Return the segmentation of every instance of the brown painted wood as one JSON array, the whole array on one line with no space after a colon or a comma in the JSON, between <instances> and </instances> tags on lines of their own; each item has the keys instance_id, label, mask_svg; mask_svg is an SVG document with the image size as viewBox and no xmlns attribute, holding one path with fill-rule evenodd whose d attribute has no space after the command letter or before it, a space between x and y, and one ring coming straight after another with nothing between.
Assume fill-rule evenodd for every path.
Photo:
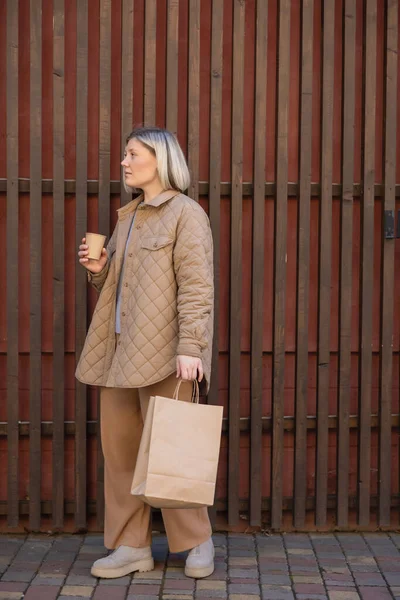
<instances>
[{"instance_id":1,"label":"brown painted wood","mask_svg":"<svg viewBox=\"0 0 400 600\"><path fill-rule=\"evenodd\" d=\"M256 8L256 47L254 145L254 178L253 223L252 271L251 343L251 431L250 442L251 446L250 463L250 525L255 526L261 525L262 469L262 393L263 329L259 324L263 322L264 278L264 235L265 201L264 193L266 148L267 58L268 7L264 0L258 0Z\"/></svg>"},{"instance_id":2,"label":"brown painted wood","mask_svg":"<svg viewBox=\"0 0 400 600\"><path fill-rule=\"evenodd\" d=\"M276 194L274 224L274 273L273 336L273 370L272 409L273 423L272 446L272 468L271 523L273 529L280 529L282 522L283 474L283 442L284 394L285 345L285 305L287 238L288 154L288 114L289 92L290 38L290 0L281 0L279 6L278 25L279 29L278 40L277 100L276 129Z\"/></svg>"},{"instance_id":3,"label":"brown painted wood","mask_svg":"<svg viewBox=\"0 0 400 600\"><path fill-rule=\"evenodd\" d=\"M7 330L7 418L8 424L7 447L8 451L7 468L7 523L10 528L18 525L19 512L18 501L18 478L19 456L18 438L19 380L18 357L18 231L18 159L19 155L18 144L18 4L13 0L7 0L7 22L6 26L7 44L7 88L6 95L7 117L7 254L6 270L7 276L7 296L6 300Z\"/></svg>"},{"instance_id":4,"label":"brown painted wood","mask_svg":"<svg viewBox=\"0 0 400 600\"><path fill-rule=\"evenodd\" d=\"M302 50L301 67L300 150L299 181L300 191L298 206L298 245L297 298L296 347L296 422L295 445L294 510L294 525L299 528L304 527L306 507L306 479L304 475L307 471L307 413L308 391L308 334L309 288L310 236L311 163L312 105L313 71L313 30L314 4L313 0L304 0L302 7L302 25L301 38Z\"/></svg>"},{"instance_id":5,"label":"brown painted wood","mask_svg":"<svg viewBox=\"0 0 400 600\"><path fill-rule=\"evenodd\" d=\"M352 304L352 261L348 258L352 256L353 240L353 195L355 92L355 42L357 13L355 0L346 0L343 10L344 29L343 88L342 152L342 189L340 227L340 250L339 335L338 417L337 472L337 492L340 499L338 506L337 522L340 527L346 527L348 523L349 469L349 415L351 384L351 312L349 308Z\"/></svg>"},{"instance_id":6,"label":"brown painted wood","mask_svg":"<svg viewBox=\"0 0 400 600\"><path fill-rule=\"evenodd\" d=\"M221 209L221 187L220 183L221 173L221 139L222 117L222 84L223 66L222 59L223 37L223 5L218 0L214 0L212 4L211 45L211 71L210 126L209 175L210 179L209 194L209 215L214 248L214 321L211 383L207 403L215 405L219 405L219 329L220 275ZM212 524L215 525L216 519L216 509L215 504L209 511Z\"/></svg>"},{"instance_id":7,"label":"brown painted wood","mask_svg":"<svg viewBox=\"0 0 400 600\"><path fill-rule=\"evenodd\" d=\"M379 526L388 526L391 520L390 505L392 470L391 449L392 445L391 422L392 391L393 381L393 338L394 278L395 274L394 261L395 239L385 239L382 229L381 250L381 332L380 378L379 382L380 392L379 474ZM386 39L385 60L385 121L384 170L385 192L384 201L382 205L382 224L385 210L395 211L396 155L397 109L398 37L398 2L388 1L386 5L385 18Z\"/></svg>"},{"instance_id":8,"label":"brown painted wood","mask_svg":"<svg viewBox=\"0 0 400 600\"><path fill-rule=\"evenodd\" d=\"M62 530L64 522L64 421L65 399L64 345L65 337L64 333L65 321L65 285L64 261L65 257L64 234L65 213L64 206L64 75L64 43L65 39L64 22L64 0L53 0L53 7L53 181L53 334L53 419L54 423L53 440L53 527L57 530Z\"/></svg>"},{"instance_id":9,"label":"brown painted wood","mask_svg":"<svg viewBox=\"0 0 400 600\"><path fill-rule=\"evenodd\" d=\"M76 109L76 221L75 246L78 247L87 230L87 157L88 135L87 127L88 109L88 0L81 0L77 6L77 54ZM87 495L87 390L86 386L75 380L75 457L75 526L78 531L86 527L87 517L86 511ZM87 332L87 280L86 273L77 260L75 269L75 354L77 362L82 351Z\"/></svg>"},{"instance_id":10,"label":"brown painted wood","mask_svg":"<svg viewBox=\"0 0 400 600\"><path fill-rule=\"evenodd\" d=\"M367 526L370 522L371 444L370 416L371 412L372 356L372 319L373 297L373 274L374 240L374 190L375 168L375 119L376 97L376 60L377 42L376 38L377 14L376 0L366 0L364 24L364 76L363 137L362 177L363 181L363 195L361 201L361 265L360 288L360 337L359 408L360 425L359 438L359 475L358 484L359 504L358 509L360 526Z\"/></svg>"},{"instance_id":11,"label":"brown painted wood","mask_svg":"<svg viewBox=\"0 0 400 600\"><path fill-rule=\"evenodd\" d=\"M317 441L316 478L316 526L324 526L326 522L327 503L328 463L328 434L330 354L331 283L332 221L332 140L333 105L334 45L334 0L326 0L323 5L322 80L321 108L322 120L321 143L321 190L320 213L319 248L318 328L317 373L317 412L318 418Z\"/></svg>"},{"instance_id":12,"label":"brown painted wood","mask_svg":"<svg viewBox=\"0 0 400 600\"><path fill-rule=\"evenodd\" d=\"M191 176L191 182L188 192L189 196L198 201L199 159L199 146L200 124L199 106L200 96L200 0L190 0L189 5L189 59L188 63L189 67L188 80L188 164Z\"/></svg>"},{"instance_id":13,"label":"brown painted wood","mask_svg":"<svg viewBox=\"0 0 400 600\"><path fill-rule=\"evenodd\" d=\"M133 95L133 42L134 20L134 5L133 0L123 0L122 7L122 55L123 59L121 63L121 154L121 161L124 154L126 137L132 129ZM128 203L132 198L132 193L126 191L123 184L121 187L121 205ZM123 183L123 170L121 166L121 182Z\"/></svg>"},{"instance_id":14,"label":"brown painted wood","mask_svg":"<svg viewBox=\"0 0 400 600\"><path fill-rule=\"evenodd\" d=\"M244 94L243 86L244 68L244 32L245 4L240 0L234 0L233 25L233 51L232 94L232 123L231 127L232 143L231 167L232 177L230 281L229 383L229 450L228 469L229 473L228 488L229 501L228 512L230 525L236 525L239 520L239 471L240 433L239 428L240 406L240 396L241 322L242 294L242 196L243 124Z\"/></svg>"},{"instance_id":15,"label":"brown painted wood","mask_svg":"<svg viewBox=\"0 0 400 600\"><path fill-rule=\"evenodd\" d=\"M111 109L111 0L101 0L100 5L100 80L99 147L99 231L108 237L110 232L110 133ZM97 522L99 526L103 526L104 516L104 459L101 446L101 424L99 417L98 421L97 444L97 479L96 483L97 505ZM100 415L100 402L98 397L98 415Z\"/></svg>"},{"instance_id":16,"label":"brown painted wood","mask_svg":"<svg viewBox=\"0 0 400 600\"><path fill-rule=\"evenodd\" d=\"M168 0L167 29L167 54L166 77L166 128L176 135L178 124L178 72L179 28L179 0Z\"/></svg>"},{"instance_id":17,"label":"brown painted wood","mask_svg":"<svg viewBox=\"0 0 400 600\"><path fill-rule=\"evenodd\" d=\"M157 15L157 4L156 0L146 0L145 5L145 73L144 96L144 125L156 125L155 121L156 115L155 111L156 101L156 37Z\"/></svg>"},{"instance_id":18,"label":"brown painted wood","mask_svg":"<svg viewBox=\"0 0 400 600\"><path fill-rule=\"evenodd\" d=\"M37 532L40 528L41 474L41 399L42 389L41 372L42 368L41 353L41 330L42 326L41 309L42 283L42 195L41 191L42 183L42 79L42 0L31 0L30 5L30 66L30 176L31 180L30 201L30 381L29 388L30 392L29 405L30 420L29 469L29 529Z\"/></svg>"}]
</instances>

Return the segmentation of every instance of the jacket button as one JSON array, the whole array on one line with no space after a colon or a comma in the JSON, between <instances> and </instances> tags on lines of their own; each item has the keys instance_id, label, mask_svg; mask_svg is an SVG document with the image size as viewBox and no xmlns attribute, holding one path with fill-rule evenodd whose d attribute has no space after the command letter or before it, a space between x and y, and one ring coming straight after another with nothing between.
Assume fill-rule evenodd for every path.
<instances>
[{"instance_id":1,"label":"jacket button","mask_svg":"<svg viewBox=\"0 0 400 600\"><path fill-rule=\"evenodd\" d=\"M137 229L141 229L141 225L137 225L136 228Z\"/></svg>"},{"instance_id":2,"label":"jacket button","mask_svg":"<svg viewBox=\"0 0 400 600\"><path fill-rule=\"evenodd\" d=\"M125 318L126 314L125 312L124 312L122 312L122 316L124 316Z\"/></svg>"},{"instance_id":3,"label":"jacket button","mask_svg":"<svg viewBox=\"0 0 400 600\"><path fill-rule=\"evenodd\" d=\"M124 287L128 287L128 283L123 284L126 286Z\"/></svg>"},{"instance_id":4,"label":"jacket button","mask_svg":"<svg viewBox=\"0 0 400 600\"><path fill-rule=\"evenodd\" d=\"M156 243L158 242L154 242L153 247L156 248L158 244Z\"/></svg>"},{"instance_id":5,"label":"jacket button","mask_svg":"<svg viewBox=\"0 0 400 600\"><path fill-rule=\"evenodd\" d=\"M132 257L133 255L133 253L129 253L129 255L127 256Z\"/></svg>"},{"instance_id":6,"label":"jacket button","mask_svg":"<svg viewBox=\"0 0 400 600\"><path fill-rule=\"evenodd\" d=\"M119 340L118 345L121 345L121 341L120 342Z\"/></svg>"}]
</instances>

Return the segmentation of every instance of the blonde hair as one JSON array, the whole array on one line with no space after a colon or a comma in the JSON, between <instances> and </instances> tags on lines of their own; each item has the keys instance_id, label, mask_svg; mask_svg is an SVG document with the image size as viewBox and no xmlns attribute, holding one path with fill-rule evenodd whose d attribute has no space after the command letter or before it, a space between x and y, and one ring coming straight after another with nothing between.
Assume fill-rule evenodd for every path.
<instances>
[{"instance_id":1,"label":"blonde hair","mask_svg":"<svg viewBox=\"0 0 400 600\"><path fill-rule=\"evenodd\" d=\"M184 154L174 134L165 129L154 127L137 127L126 137L126 145L132 139L136 139L145 146L148 150L154 154L157 160L157 169L161 184L165 190L172 189L183 192L190 186L190 175ZM133 191L129 187L126 191Z\"/></svg>"}]
</instances>

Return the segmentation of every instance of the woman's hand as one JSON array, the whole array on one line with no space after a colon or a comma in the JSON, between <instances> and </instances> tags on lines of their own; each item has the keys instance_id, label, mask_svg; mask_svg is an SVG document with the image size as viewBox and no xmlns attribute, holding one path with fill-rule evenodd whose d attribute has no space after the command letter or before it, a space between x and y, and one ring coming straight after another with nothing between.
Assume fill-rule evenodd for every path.
<instances>
[{"instance_id":1,"label":"woman's hand","mask_svg":"<svg viewBox=\"0 0 400 600\"><path fill-rule=\"evenodd\" d=\"M96 274L101 272L107 262L107 253L105 248L102 249L102 253L100 259L96 260L87 258L89 252L89 248L86 244L86 238L82 238L82 243L79 247L78 257L79 255L79 261L86 269L92 273Z\"/></svg>"},{"instance_id":2,"label":"woman's hand","mask_svg":"<svg viewBox=\"0 0 400 600\"><path fill-rule=\"evenodd\" d=\"M177 355L177 377L188 381L192 381L198 378L198 381L201 382L203 378L203 368L201 359L194 357L182 355Z\"/></svg>"}]
</instances>

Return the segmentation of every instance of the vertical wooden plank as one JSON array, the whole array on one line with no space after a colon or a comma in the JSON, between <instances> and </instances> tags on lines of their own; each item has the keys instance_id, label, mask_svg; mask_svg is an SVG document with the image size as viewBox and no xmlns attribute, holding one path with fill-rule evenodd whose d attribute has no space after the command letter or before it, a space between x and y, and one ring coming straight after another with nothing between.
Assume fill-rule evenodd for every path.
<instances>
[{"instance_id":1,"label":"vertical wooden plank","mask_svg":"<svg viewBox=\"0 0 400 600\"><path fill-rule=\"evenodd\" d=\"M272 496L271 519L272 528L280 529L282 521L283 491L283 440L285 345L285 306L287 235L287 195L288 161L288 111L289 89L290 41L290 0L280 0L278 16L278 60L277 83L276 172L276 197L274 221L274 284L273 316L274 320L273 343L273 375L272 408L273 427L272 438Z\"/></svg>"},{"instance_id":2,"label":"vertical wooden plank","mask_svg":"<svg viewBox=\"0 0 400 600\"><path fill-rule=\"evenodd\" d=\"M239 522L239 475L240 431L239 427L240 411L240 381L241 338L242 278L241 274L242 264L242 176L243 144L243 114L244 98L243 87L244 65L244 34L245 4L240 0L234 0L233 7L233 45L232 100L232 161L231 168L232 186L231 209L231 252L230 275L230 342L229 375L229 462L228 469L229 473L228 490L228 523L232 526Z\"/></svg>"},{"instance_id":3,"label":"vertical wooden plank","mask_svg":"<svg viewBox=\"0 0 400 600\"><path fill-rule=\"evenodd\" d=\"M179 0L168 0L167 33L167 62L166 93L166 128L176 135L177 131L178 107L177 103L178 95L178 48L179 4Z\"/></svg>"},{"instance_id":4,"label":"vertical wooden plank","mask_svg":"<svg viewBox=\"0 0 400 600\"><path fill-rule=\"evenodd\" d=\"M6 95L7 117L7 264L6 268L7 278L7 389L7 447L8 451L7 478L7 522L9 527L17 527L19 518L18 499L18 421L19 401L18 342L18 201L18 62L18 3L13 0L7 0L7 90Z\"/></svg>"},{"instance_id":5,"label":"vertical wooden plank","mask_svg":"<svg viewBox=\"0 0 400 600\"><path fill-rule=\"evenodd\" d=\"M99 232L108 236L110 224L110 132L111 110L111 0L100 0L100 87L99 92L100 100L99 123ZM100 418L100 407L98 402L97 460L97 486L96 513L98 526L102 526L104 519L104 460L101 445Z\"/></svg>"},{"instance_id":6,"label":"vertical wooden plank","mask_svg":"<svg viewBox=\"0 0 400 600\"><path fill-rule=\"evenodd\" d=\"M349 479L349 414L351 383L351 312L349 308L352 304L352 274L353 196L354 157L355 81L355 44L356 22L356 0L346 0L343 9L344 37L343 48L343 96L342 143L342 188L340 226L340 267L339 284L340 288L339 297L339 362L338 385L338 434L337 457L337 495L339 500L337 504L337 522L340 527L346 527L348 523Z\"/></svg>"},{"instance_id":7,"label":"vertical wooden plank","mask_svg":"<svg viewBox=\"0 0 400 600\"><path fill-rule=\"evenodd\" d=\"M250 525L255 526L261 525L261 502L262 492L261 488L262 462L262 370L263 348L263 329L260 325L263 321L264 258L265 181L266 135L267 47L268 17L268 4L263 0L258 0L256 9L255 70L255 110L254 133L254 188L253 213L252 280L251 339L251 422L250 495Z\"/></svg>"},{"instance_id":8,"label":"vertical wooden plank","mask_svg":"<svg viewBox=\"0 0 400 600\"><path fill-rule=\"evenodd\" d=\"M145 5L145 55L144 110L144 125L155 125L156 82L156 36L157 14L157 5L156 0L146 0Z\"/></svg>"},{"instance_id":9,"label":"vertical wooden plank","mask_svg":"<svg viewBox=\"0 0 400 600\"><path fill-rule=\"evenodd\" d=\"M304 527L306 507L307 438L308 367L308 332L309 286L310 232L311 159L313 62L313 28L314 4L313 0L304 0L302 7L302 27L301 38L302 42L300 116L300 190L298 204L298 244L297 297L296 350L296 410L295 433L294 523L295 527Z\"/></svg>"},{"instance_id":10,"label":"vertical wooden plank","mask_svg":"<svg viewBox=\"0 0 400 600\"><path fill-rule=\"evenodd\" d=\"M395 243L394 239L386 239L382 230L381 271L381 344L380 363L379 450L379 526L390 526L391 470L391 415L393 376L392 370L393 362L393 319L394 297L394 257ZM385 33L386 37L385 60L385 82L384 179L384 199L382 205L382 222L384 228L384 211L395 211L396 157L396 145L397 123L396 119L397 91L397 81L398 13L398 2L394 0L387 0L385 14Z\"/></svg>"},{"instance_id":11,"label":"vertical wooden plank","mask_svg":"<svg viewBox=\"0 0 400 600\"><path fill-rule=\"evenodd\" d=\"M64 101L64 0L53 0L53 424L53 528L62 529L64 521L64 405L65 401L64 392L64 339L65 313L64 290L64 259L65 255L64 238Z\"/></svg>"},{"instance_id":12,"label":"vertical wooden plank","mask_svg":"<svg viewBox=\"0 0 400 600\"><path fill-rule=\"evenodd\" d=\"M377 16L376 0L366 0L365 7L364 32L364 71L365 77L364 88L363 125L363 186L362 201L361 248L360 325L359 420L359 479L358 484L359 502L358 506L359 514L359 524L366 527L370 521L370 480L371 458L371 405L372 347L373 262L374 252L374 190L375 168L375 122L376 88L376 38Z\"/></svg>"},{"instance_id":13,"label":"vertical wooden plank","mask_svg":"<svg viewBox=\"0 0 400 600\"><path fill-rule=\"evenodd\" d=\"M199 137L200 133L199 118L200 84L200 0L190 0L189 7L189 53L188 66L189 70L188 79L188 164L191 176L191 182L188 192L189 196L198 201L199 158Z\"/></svg>"},{"instance_id":14,"label":"vertical wooden plank","mask_svg":"<svg viewBox=\"0 0 400 600\"><path fill-rule=\"evenodd\" d=\"M223 42L223 4L218 0L214 0L212 4L211 58L210 140L209 159L209 215L213 238L214 252L214 320L211 385L208 396L208 404L219 405L219 371L218 367L219 359L219 310L220 288L220 229L221 223L220 210L221 155L222 107ZM216 508L214 507L209 511L212 523L216 522Z\"/></svg>"},{"instance_id":15,"label":"vertical wooden plank","mask_svg":"<svg viewBox=\"0 0 400 600\"><path fill-rule=\"evenodd\" d=\"M121 161L123 156L125 147L125 141L132 128L133 92L133 35L134 13L133 0L123 0L122 9L122 54L123 60L121 61L122 77L121 76L122 83L121 88L122 96L121 100L122 104L121 111ZM132 197L131 193L126 192L123 183L123 170L121 166L121 204L123 205L130 201Z\"/></svg>"},{"instance_id":16,"label":"vertical wooden plank","mask_svg":"<svg viewBox=\"0 0 400 600\"><path fill-rule=\"evenodd\" d=\"M42 4L41 0L31 0L30 5L30 155L30 361L29 456L30 465L29 470L29 526L31 531L40 530L41 507L40 502L41 480L41 325L41 284L42 276L41 261L42 233L41 229L42 209L42 113L41 109L42 95Z\"/></svg>"},{"instance_id":17,"label":"vertical wooden plank","mask_svg":"<svg viewBox=\"0 0 400 600\"><path fill-rule=\"evenodd\" d=\"M87 229L87 151L88 133L87 128L88 106L88 0L80 0L77 5L77 60L76 103L76 223L75 244L77 248ZM86 425L87 417L87 387L76 380L75 387L75 526L77 530L85 529L87 522L86 507L87 445ZM78 360L83 348L87 329L87 280L85 270L77 261L75 275L75 348L76 360Z\"/></svg>"},{"instance_id":18,"label":"vertical wooden plank","mask_svg":"<svg viewBox=\"0 0 400 600\"><path fill-rule=\"evenodd\" d=\"M329 380L330 348L331 290L332 205L332 149L333 103L334 49L334 0L327 0L323 3L322 28L323 32L322 51L322 90L321 99L322 121L321 144L321 189L320 212L319 248L318 328L317 375L317 443L316 516L316 526L324 526L326 522L327 509L328 451Z\"/></svg>"}]
</instances>

